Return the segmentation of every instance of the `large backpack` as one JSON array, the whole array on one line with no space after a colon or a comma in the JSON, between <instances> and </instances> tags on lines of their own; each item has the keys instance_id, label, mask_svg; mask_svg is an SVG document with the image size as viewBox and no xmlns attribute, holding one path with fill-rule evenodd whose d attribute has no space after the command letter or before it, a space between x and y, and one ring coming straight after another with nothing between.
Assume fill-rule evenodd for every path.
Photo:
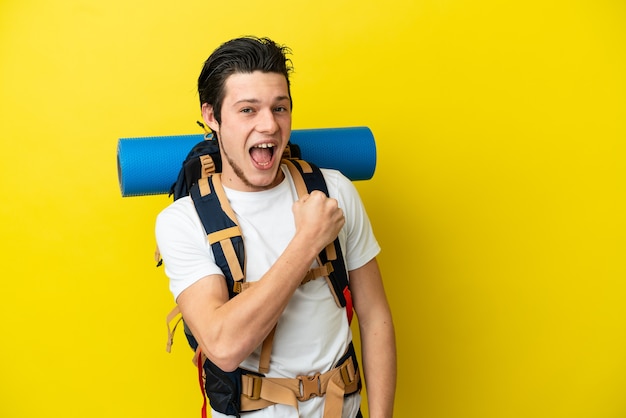
<instances>
[{"instance_id":1,"label":"large backpack","mask_svg":"<svg viewBox=\"0 0 626 418\"><path fill-rule=\"evenodd\" d=\"M252 284L245 281L245 257L244 244L241 231L221 184L221 160L218 141L208 133L204 140L194 146L187 156L183 163L177 179L169 191L175 200L190 195L203 225L216 262L224 274L230 298L234 297ZM168 332L167 352L171 350L175 330L182 321L189 345L196 353L195 361L200 374L200 383L204 392L208 394L212 408L228 415L238 415L240 409L239 398L241 369L228 373L221 370L201 354L196 340L185 323L177 307L167 316ZM352 318L352 301L348 283L348 277L339 241L336 240L320 253L317 259L319 267L309 271L301 283L305 283L320 276L325 277L333 294L338 307L345 307L349 323ZM295 184L299 196L319 189L328 196L328 190L323 176L319 168L300 159L300 150L296 145L289 143L284 154L282 163L287 165ZM263 342L258 372L260 376L268 372L274 330ZM206 398L202 415L206 417ZM157 250L158 266L162 262Z\"/></svg>"}]
</instances>

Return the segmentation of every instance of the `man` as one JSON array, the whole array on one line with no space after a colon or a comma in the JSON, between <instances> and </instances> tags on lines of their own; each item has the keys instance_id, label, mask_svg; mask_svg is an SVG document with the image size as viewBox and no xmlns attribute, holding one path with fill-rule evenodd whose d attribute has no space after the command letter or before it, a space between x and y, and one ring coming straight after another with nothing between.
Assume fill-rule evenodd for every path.
<instances>
[{"instance_id":1,"label":"man","mask_svg":"<svg viewBox=\"0 0 626 418\"><path fill-rule=\"evenodd\" d=\"M345 309L339 309L327 281L321 277L301 284L322 249L339 237L348 272L354 308L359 318L364 373L370 418L392 418L396 376L396 359L394 329L376 258L380 250L359 197L351 182L336 170L323 170L330 197L317 190L298 199L292 176L280 160L290 136L292 103L289 80L291 61L285 57L289 50L266 38L245 37L232 40L220 46L206 61L198 81L198 86L203 120L219 141L222 164L221 182L242 230L246 254L246 281L254 285L231 299L224 275L218 267L191 199L187 197L175 201L158 216L156 227L157 242L164 260L172 291L185 321L198 343L201 351L221 375L242 370L256 372L259 365L260 348L268 335L274 333L269 370L263 376L299 383L295 390L296 405L271 399L265 403L254 396L235 394L254 406L240 412L246 417L361 417L359 391L350 395L339 377L341 394L338 412L329 407L333 383L317 376L331 376L351 346L352 336ZM231 412L213 410L213 418L235 415ZM305 385L318 396L304 400ZM262 380L264 394L272 384L269 380Z\"/></svg>"}]
</instances>

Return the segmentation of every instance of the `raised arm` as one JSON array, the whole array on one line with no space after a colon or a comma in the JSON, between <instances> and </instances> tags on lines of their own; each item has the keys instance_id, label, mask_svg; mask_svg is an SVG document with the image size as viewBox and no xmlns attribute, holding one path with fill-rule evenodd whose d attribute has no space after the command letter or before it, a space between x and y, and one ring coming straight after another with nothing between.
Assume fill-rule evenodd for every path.
<instances>
[{"instance_id":1,"label":"raised arm","mask_svg":"<svg viewBox=\"0 0 626 418\"><path fill-rule=\"evenodd\" d=\"M216 275L206 276L187 288L178 296L177 301L183 316L205 355L220 368L226 371L233 370L259 346L274 326L317 255L324 247L334 239L345 222L342 210L338 208L337 201L326 197L322 192L313 192L294 203L293 209L296 228L296 233L285 250L270 269L261 278L256 284L229 301L224 277Z\"/></svg>"}]
</instances>

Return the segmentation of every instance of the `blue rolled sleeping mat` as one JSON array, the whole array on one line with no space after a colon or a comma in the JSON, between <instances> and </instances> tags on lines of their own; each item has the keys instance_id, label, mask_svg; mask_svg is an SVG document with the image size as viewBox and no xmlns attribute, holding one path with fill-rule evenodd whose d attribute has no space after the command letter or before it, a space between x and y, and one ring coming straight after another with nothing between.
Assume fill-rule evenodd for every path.
<instances>
[{"instance_id":1,"label":"blue rolled sleeping mat","mask_svg":"<svg viewBox=\"0 0 626 418\"><path fill-rule=\"evenodd\" d=\"M118 176L122 197L162 194L167 194L175 181L187 155L194 145L203 140L203 134L126 138L120 138L118 142L117 155ZM329 168L339 170L352 181L372 179L376 164L376 149L374 137L370 129L366 127L343 127L338 128L304 129L292 131L290 141L299 147L302 159L310 162L321 168Z\"/></svg>"}]
</instances>

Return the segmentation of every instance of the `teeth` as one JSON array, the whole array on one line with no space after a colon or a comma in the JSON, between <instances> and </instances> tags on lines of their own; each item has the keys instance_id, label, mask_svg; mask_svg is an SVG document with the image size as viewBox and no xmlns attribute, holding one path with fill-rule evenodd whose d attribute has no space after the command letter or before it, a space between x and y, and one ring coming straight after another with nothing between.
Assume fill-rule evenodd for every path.
<instances>
[{"instance_id":1,"label":"teeth","mask_svg":"<svg viewBox=\"0 0 626 418\"><path fill-rule=\"evenodd\" d=\"M274 146L274 144L258 144L260 145L256 145L255 148L273 148Z\"/></svg>"}]
</instances>

